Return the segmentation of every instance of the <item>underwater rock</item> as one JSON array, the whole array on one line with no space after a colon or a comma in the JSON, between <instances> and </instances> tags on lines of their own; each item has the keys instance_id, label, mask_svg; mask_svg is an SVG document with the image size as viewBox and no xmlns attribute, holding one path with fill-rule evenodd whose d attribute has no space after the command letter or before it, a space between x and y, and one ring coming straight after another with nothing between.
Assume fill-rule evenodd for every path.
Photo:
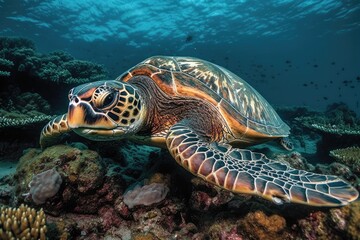
<instances>
[{"instance_id":1,"label":"underwater rock","mask_svg":"<svg viewBox=\"0 0 360 240\"><path fill-rule=\"evenodd\" d=\"M36 211L35 209L22 204L19 208L12 208L8 207L6 208L2 207L0 210L0 239L4 240L19 239L34 239L45 240L47 231L46 220L45 214L43 210Z\"/></svg>"},{"instance_id":2,"label":"underwater rock","mask_svg":"<svg viewBox=\"0 0 360 240\"><path fill-rule=\"evenodd\" d=\"M337 161L344 164L349 167L355 173L359 175L360 175L360 147L353 146L353 147L344 148L340 149L332 150L329 155L334 158Z\"/></svg>"},{"instance_id":3,"label":"underwater rock","mask_svg":"<svg viewBox=\"0 0 360 240\"><path fill-rule=\"evenodd\" d=\"M35 204L41 204L45 203L46 199L53 197L58 191L62 182L62 179L60 175L56 170L55 168L48 170L35 175L29 184L31 197Z\"/></svg>"},{"instance_id":4,"label":"underwater rock","mask_svg":"<svg viewBox=\"0 0 360 240\"><path fill-rule=\"evenodd\" d=\"M232 192L222 189L214 185L199 178L192 178L191 182L193 186L193 191L191 192L191 196L189 202L191 209L199 211L207 211L215 209L223 206L230 202L233 199L234 195Z\"/></svg>"},{"instance_id":5,"label":"underwater rock","mask_svg":"<svg viewBox=\"0 0 360 240\"><path fill-rule=\"evenodd\" d=\"M21 196L29 191L28 187L33 175L55 167L61 176L64 183L58 192L54 197L47 199L43 206L45 211L50 212L56 215L62 211L82 213L96 213L104 205L109 204L113 204L115 200L123 191L121 186L124 182L120 175L106 176L106 166L99 155L95 152L90 150L82 150L64 145L58 145L46 149L42 152L36 149L29 149L20 160L14 177L16 184L16 194L20 201L28 201Z\"/></svg>"}]
</instances>

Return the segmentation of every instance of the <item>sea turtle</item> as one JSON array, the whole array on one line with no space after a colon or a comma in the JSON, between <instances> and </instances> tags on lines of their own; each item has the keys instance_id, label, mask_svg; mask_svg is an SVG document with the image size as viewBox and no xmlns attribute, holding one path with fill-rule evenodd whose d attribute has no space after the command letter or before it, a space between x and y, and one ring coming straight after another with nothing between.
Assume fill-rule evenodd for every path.
<instances>
[{"instance_id":1,"label":"sea turtle","mask_svg":"<svg viewBox=\"0 0 360 240\"><path fill-rule=\"evenodd\" d=\"M142 143L166 148L178 163L193 174L216 185L236 193L254 194L277 203L290 202L320 206L335 206L344 205L358 198L358 193L349 183L335 176L329 175L322 175L294 169L285 164L269 159L263 154L240 148L288 136L289 128L265 99L244 80L222 67L200 59L189 57L154 56L145 60L123 74L115 80L98 81L81 85L70 90L68 112L52 120L43 128L40 139L41 146L45 147L54 143L62 133L72 131L88 139L101 141L114 140L126 138Z\"/></svg>"}]
</instances>

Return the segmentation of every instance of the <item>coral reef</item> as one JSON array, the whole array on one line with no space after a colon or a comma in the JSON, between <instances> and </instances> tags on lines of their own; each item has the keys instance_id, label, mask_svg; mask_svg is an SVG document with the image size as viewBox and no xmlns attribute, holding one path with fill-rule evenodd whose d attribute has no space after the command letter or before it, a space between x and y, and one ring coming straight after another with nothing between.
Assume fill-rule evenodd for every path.
<instances>
[{"instance_id":1,"label":"coral reef","mask_svg":"<svg viewBox=\"0 0 360 240\"><path fill-rule=\"evenodd\" d=\"M56 195L46 200L45 205L47 210L55 214L64 210L73 211L81 213L93 213L97 211L97 208L101 206L98 202L100 198L105 198L101 201L105 203L111 201L116 191L121 192L117 184L109 183L115 179L105 177L105 167L104 163L96 152L89 150L81 150L69 146L61 145L51 147L42 152L35 149L29 149L20 160L14 178L16 182L15 188L20 200L25 201L31 200L20 196L29 192L29 185L35 175L50 169L56 168L62 179L64 187L59 189ZM55 178L55 183L59 184L59 178ZM111 190L109 184L113 184ZM117 180L121 183L120 179Z\"/></svg>"},{"instance_id":2,"label":"coral reef","mask_svg":"<svg viewBox=\"0 0 360 240\"><path fill-rule=\"evenodd\" d=\"M243 196L226 191L193 176L178 166L168 154L161 152L154 153L148 149L141 155L128 155L138 146L125 141L121 147L129 148L129 152L125 149L114 151L111 155L103 148L108 157L102 157L96 152L88 149L87 145L76 143L71 146L59 145L48 148L42 152L37 149L29 149L20 160L14 177L15 187L13 201L35 204L31 198L21 196L29 191L29 185L34 175L55 167L63 182L55 195L46 199L42 206L47 214L48 237L54 239L219 239L310 239L330 237L337 240L346 235L349 239L356 239L358 211L358 204L354 203L346 207L322 210L303 207L300 211L293 205L276 206L269 202L250 195ZM284 160L288 158L307 166L305 158L296 152L283 156ZM132 174L132 167L138 172L140 166L144 167L141 174L131 180L125 174ZM124 192L131 185L144 185L132 191ZM160 186L160 191L153 193L154 186ZM155 196L154 201L147 199L148 194ZM130 160L139 161L132 166Z\"/></svg>"},{"instance_id":3,"label":"coral reef","mask_svg":"<svg viewBox=\"0 0 360 240\"><path fill-rule=\"evenodd\" d=\"M320 211L315 211L310 213L306 218L300 219L298 221L296 228L299 228L302 236L306 239L335 239L333 240L342 239L352 239L356 240L359 239L360 228L358 223L360 219L360 202L353 202L355 203L346 206L342 208L333 208L326 212Z\"/></svg>"},{"instance_id":4,"label":"coral reef","mask_svg":"<svg viewBox=\"0 0 360 240\"><path fill-rule=\"evenodd\" d=\"M28 40L19 38L0 37L0 71L4 72L3 76L16 75L24 75L42 81L50 81L65 84L81 84L81 83L94 81L106 78L106 73L103 67L97 64L86 61L76 60L70 55L64 52L55 52L48 54L40 54L36 52L34 44Z\"/></svg>"},{"instance_id":5,"label":"coral reef","mask_svg":"<svg viewBox=\"0 0 360 240\"><path fill-rule=\"evenodd\" d=\"M286 230L286 220L282 217L276 214L270 215L272 216L267 216L264 212L260 211L254 211L256 212L251 212L247 214L244 218L240 220L238 228L241 233L246 236L250 239L286 239L290 237Z\"/></svg>"},{"instance_id":6,"label":"coral reef","mask_svg":"<svg viewBox=\"0 0 360 240\"><path fill-rule=\"evenodd\" d=\"M353 146L353 147L344 148L342 149L338 149L330 151L330 156L334 158L339 162L344 164L349 167L354 173L359 174L360 174L360 147Z\"/></svg>"},{"instance_id":7,"label":"coral reef","mask_svg":"<svg viewBox=\"0 0 360 240\"><path fill-rule=\"evenodd\" d=\"M0 238L4 240L19 239L34 239L45 240L47 231L46 220L45 214L43 210L36 211L35 209L22 204L19 208L5 208L3 206L0 210Z\"/></svg>"},{"instance_id":8,"label":"coral reef","mask_svg":"<svg viewBox=\"0 0 360 240\"><path fill-rule=\"evenodd\" d=\"M360 119L357 117L355 112L349 109L347 105L343 103L335 103L328 106L327 109L324 113L312 113L314 114L298 117L297 116L296 121L311 129L315 130L321 133L339 135L350 135L360 136Z\"/></svg>"},{"instance_id":9,"label":"coral reef","mask_svg":"<svg viewBox=\"0 0 360 240\"><path fill-rule=\"evenodd\" d=\"M47 101L42 98L39 94L27 92L22 93L15 91L10 95L4 96L2 93L0 96L0 102L2 107L0 110L0 128L13 127L24 127L29 125L33 125L37 123L43 123L52 119L55 116L48 115L43 112L50 112L50 106Z\"/></svg>"}]
</instances>

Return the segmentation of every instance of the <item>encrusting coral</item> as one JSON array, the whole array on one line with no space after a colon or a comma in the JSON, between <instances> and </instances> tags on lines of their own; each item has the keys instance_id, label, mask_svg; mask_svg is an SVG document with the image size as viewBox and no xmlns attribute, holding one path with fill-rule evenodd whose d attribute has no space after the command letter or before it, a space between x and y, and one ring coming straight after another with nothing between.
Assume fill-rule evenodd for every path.
<instances>
[{"instance_id":1,"label":"encrusting coral","mask_svg":"<svg viewBox=\"0 0 360 240\"><path fill-rule=\"evenodd\" d=\"M5 240L19 239L24 240L36 240L34 239L45 240L46 238L46 234L47 230L45 213L42 209L37 211L33 208L28 207L23 204L18 208L2 207L0 210L0 239Z\"/></svg>"},{"instance_id":2,"label":"encrusting coral","mask_svg":"<svg viewBox=\"0 0 360 240\"><path fill-rule=\"evenodd\" d=\"M354 173L359 174L360 174L360 147L353 146L353 147L338 149L330 151L330 156L334 158L338 161L344 164L349 167Z\"/></svg>"}]
</instances>

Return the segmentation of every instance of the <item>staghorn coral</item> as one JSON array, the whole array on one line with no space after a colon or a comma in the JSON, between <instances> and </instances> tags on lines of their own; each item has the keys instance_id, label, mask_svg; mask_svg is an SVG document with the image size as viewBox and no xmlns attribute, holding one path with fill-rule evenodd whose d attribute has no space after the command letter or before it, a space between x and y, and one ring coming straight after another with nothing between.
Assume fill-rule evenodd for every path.
<instances>
[{"instance_id":1,"label":"staghorn coral","mask_svg":"<svg viewBox=\"0 0 360 240\"><path fill-rule=\"evenodd\" d=\"M46 233L47 231L45 214L43 210L36 211L34 208L30 208L23 204L18 208L6 208L2 207L0 210L1 213L0 218L0 238L4 240L18 239L31 240L35 239L44 240L46 239Z\"/></svg>"},{"instance_id":2,"label":"staghorn coral","mask_svg":"<svg viewBox=\"0 0 360 240\"><path fill-rule=\"evenodd\" d=\"M349 167L354 173L359 174L360 174L360 147L352 146L354 147L349 147L340 149L332 150L329 155L334 158L338 161L344 164Z\"/></svg>"}]
</instances>

